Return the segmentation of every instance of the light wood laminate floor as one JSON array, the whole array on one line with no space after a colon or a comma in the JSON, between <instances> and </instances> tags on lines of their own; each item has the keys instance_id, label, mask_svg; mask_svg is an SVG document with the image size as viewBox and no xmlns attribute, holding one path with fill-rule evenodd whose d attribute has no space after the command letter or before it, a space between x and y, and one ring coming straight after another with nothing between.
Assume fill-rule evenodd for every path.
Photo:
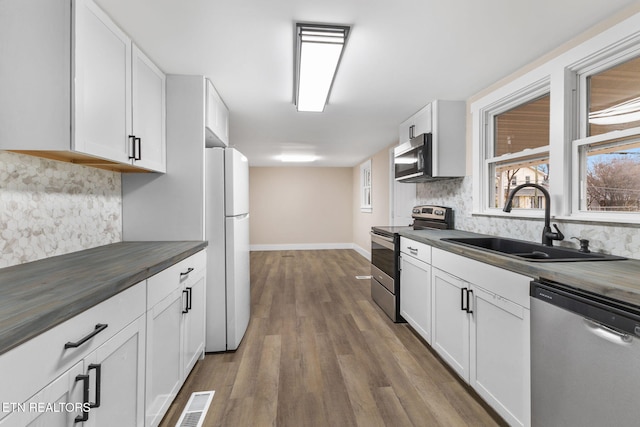
<instances>
[{"instance_id":1,"label":"light wood laminate floor","mask_svg":"<svg viewBox=\"0 0 640 427\"><path fill-rule=\"evenodd\" d=\"M487 410L473 394L406 325L392 323L371 299L369 281L356 279L356 275L369 275L369 262L354 250L323 250L319 251L275 251L251 253L251 282L252 314L247 333L236 352L206 354L205 360L199 361L160 426L174 426L191 393L195 391L215 390L215 395L205 420L205 426L363 426L496 426L504 423Z\"/></svg>"}]
</instances>

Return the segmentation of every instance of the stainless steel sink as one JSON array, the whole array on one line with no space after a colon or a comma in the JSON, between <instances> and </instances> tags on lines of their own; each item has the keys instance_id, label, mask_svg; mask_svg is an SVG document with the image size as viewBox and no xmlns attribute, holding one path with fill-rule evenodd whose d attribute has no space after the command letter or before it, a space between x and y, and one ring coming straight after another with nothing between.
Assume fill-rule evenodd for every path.
<instances>
[{"instance_id":1,"label":"stainless steel sink","mask_svg":"<svg viewBox=\"0 0 640 427\"><path fill-rule=\"evenodd\" d=\"M478 237L476 238L443 238L442 241L453 243L482 250L500 253L500 254L510 256L529 261L540 262L560 262L593 261L623 260L627 258L605 254L589 252L581 252L575 249L560 247L543 246L542 244L512 239L497 237Z\"/></svg>"}]
</instances>

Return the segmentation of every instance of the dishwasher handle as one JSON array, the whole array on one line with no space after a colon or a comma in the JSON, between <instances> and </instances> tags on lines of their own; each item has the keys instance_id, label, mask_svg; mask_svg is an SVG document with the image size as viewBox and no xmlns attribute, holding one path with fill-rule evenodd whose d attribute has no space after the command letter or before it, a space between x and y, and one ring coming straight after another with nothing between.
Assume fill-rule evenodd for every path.
<instances>
[{"instance_id":1,"label":"dishwasher handle","mask_svg":"<svg viewBox=\"0 0 640 427\"><path fill-rule=\"evenodd\" d=\"M612 328L600 323L587 318L583 318L587 331L590 333L608 341L611 343L619 345L630 345L633 341L633 337L626 333L618 331Z\"/></svg>"}]
</instances>

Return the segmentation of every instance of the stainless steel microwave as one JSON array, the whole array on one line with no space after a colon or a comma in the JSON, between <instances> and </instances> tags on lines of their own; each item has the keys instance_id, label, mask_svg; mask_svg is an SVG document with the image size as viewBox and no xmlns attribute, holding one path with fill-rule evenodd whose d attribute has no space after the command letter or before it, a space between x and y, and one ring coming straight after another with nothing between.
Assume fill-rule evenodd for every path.
<instances>
[{"instance_id":1,"label":"stainless steel microwave","mask_svg":"<svg viewBox=\"0 0 640 427\"><path fill-rule=\"evenodd\" d=\"M423 133L400 145L394 149L394 157L395 179L402 182L424 182L432 179L433 172L432 149L432 133Z\"/></svg>"}]
</instances>

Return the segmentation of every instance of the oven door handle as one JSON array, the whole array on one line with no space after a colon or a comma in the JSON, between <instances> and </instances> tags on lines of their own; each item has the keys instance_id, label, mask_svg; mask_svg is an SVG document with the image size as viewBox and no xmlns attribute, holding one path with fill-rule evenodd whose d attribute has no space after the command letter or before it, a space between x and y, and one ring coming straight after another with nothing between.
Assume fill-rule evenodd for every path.
<instances>
[{"instance_id":1,"label":"oven door handle","mask_svg":"<svg viewBox=\"0 0 640 427\"><path fill-rule=\"evenodd\" d=\"M373 232L370 232L372 242L374 242L386 248L391 250L395 250L395 247L393 238L387 238L389 237L379 235Z\"/></svg>"}]
</instances>

